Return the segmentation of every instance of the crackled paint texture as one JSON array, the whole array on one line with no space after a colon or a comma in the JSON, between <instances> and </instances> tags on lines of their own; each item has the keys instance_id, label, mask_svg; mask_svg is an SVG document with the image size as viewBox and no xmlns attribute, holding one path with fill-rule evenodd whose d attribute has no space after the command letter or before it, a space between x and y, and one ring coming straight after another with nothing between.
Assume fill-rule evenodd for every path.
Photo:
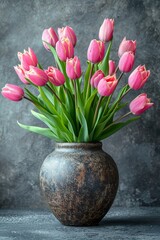
<instances>
[{"instance_id":1,"label":"crackled paint texture","mask_svg":"<svg viewBox=\"0 0 160 240\"><path fill-rule=\"evenodd\" d=\"M16 53L25 49L29 46L34 49L42 65L45 67L52 64L53 59L51 54L45 50L41 42L41 36L43 29L51 26L55 28L68 25L74 28L78 38L76 52L83 61L83 71L85 64L87 48L91 39L98 37L98 33L99 27L105 17L115 18L115 31L112 55L112 59L118 62L117 51L120 42L125 35L128 39L137 39L137 50L135 66L145 63L148 69L151 69L151 75L147 85L143 88L142 92L147 92L155 103L155 107L151 109L143 115L142 119L137 122L132 124L108 139L104 141L104 150L110 154L116 162L119 170L120 182L118 191L114 205L119 206L156 206L160 205L160 173L159 175L160 163L159 159L160 153L160 140L159 136L160 130L160 112L159 108L160 90L160 70L159 66L160 60L159 48L160 38L160 1L156 0L152 1L148 0L123 0L119 1L113 0L100 0L96 1L90 0L81 1L73 0L60 0L62 1L50 0L45 1L39 0L0 0L0 87L9 82L16 84L20 83L14 71L13 66L18 64ZM39 174L40 168L44 159L53 149L54 143L50 140L28 132L18 127L16 121L32 125L37 124L42 125L30 115L30 110L33 108L30 103L24 101L19 103L10 102L0 97L0 198L0 208L45 208L47 207L40 193L39 182ZM127 98L128 102L142 91L133 91ZM120 86L126 83L128 75L126 75L121 82Z\"/></svg>"}]
</instances>

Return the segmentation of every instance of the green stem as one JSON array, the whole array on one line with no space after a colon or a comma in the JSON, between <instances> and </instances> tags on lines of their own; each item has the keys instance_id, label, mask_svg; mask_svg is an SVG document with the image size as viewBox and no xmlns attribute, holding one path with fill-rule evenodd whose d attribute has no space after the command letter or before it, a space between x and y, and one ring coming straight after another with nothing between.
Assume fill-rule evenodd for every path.
<instances>
[{"instance_id":1,"label":"green stem","mask_svg":"<svg viewBox=\"0 0 160 240\"><path fill-rule=\"evenodd\" d=\"M105 107L104 113L105 112L110 102L113 95L115 91L115 89L112 94L108 99L107 103L107 107ZM124 73L122 72L117 80L118 82L116 87L116 89Z\"/></svg>"},{"instance_id":2,"label":"green stem","mask_svg":"<svg viewBox=\"0 0 160 240\"><path fill-rule=\"evenodd\" d=\"M91 67L89 77L87 86L86 99L87 100L89 96L89 91L90 83L90 79L91 79L94 66L93 62L92 64L91 62Z\"/></svg>"},{"instance_id":3,"label":"green stem","mask_svg":"<svg viewBox=\"0 0 160 240\"><path fill-rule=\"evenodd\" d=\"M103 98L103 96L101 96L98 101L95 112L93 120L93 128L94 126L94 125L96 121L96 117L97 117L100 104Z\"/></svg>"},{"instance_id":4,"label":"green stem","mask_svg":"<svg viewBox=\"0 0 160 240\"><path fill-rule=\"evenodd\" d=\"M119 83L124 73L125 72L121 72L121 73L118 79L118 83Z\"/></svg>"},{"instance_id":5,"label":"green stem","mask_svg":"<svg viewBox=\"0 0 160 240\"><path fill-rule=\"evenodd\" d=\"M27 97L25 95L23 98L33 103L33 101Z\"/></svg>"},{"instance_id":6,"label":"green stem","mask_svg":"<svg viewBox=\"0 0 160 240\"><path fill-rule=\"evenodd\" d=\"M119 66L117 66L115 72L116 74L118 72L119 68Z\"/></svg>"},{"instance_id":7,"label":"green stem","mask_svg":"<svg viewBox=\"0 0 160 240\"><path fill-rule=\"evenodd\" d=\"M118 118L105 128L104 129L103 131L105 131L113 125L126 117L131 114L133 113L129 112L123 115Z\"/></svg>"},{"instance_id":8,"label":"green stem","mask_svg":"<svg viewBox=\"0 0 160 240\"><path fill-rule=\"evenodd\" d=\"M119 103L123 98L131 89L130 87L121 97L118 101Z\"/></svg>"},{"instance_id":9,"label":"green stem","mask_svg":"<svg viewBox=\"0 0 160 240\"><path fill-rule=\"evenodd\" d=\"M78 131L79 126L77 116L77 106L78 108L77 103L77 91L76 80L70 80L73 81L74 88L75 102L75 116L77 131Z\"/></svg>"},{"instance_id":10,"label":"green stem","mask_svg":"<svg viewBox=\"0 0 160 240\"><path fill-rule=\"evenodd\" d=\"M49 85L46 85L47 87L54 95L61 104L62 106L63 104L61 100L58 96Z\"/></svg>"},{"instance_id":11,"label":"green stem","mask_svg":"<svg viewBox=\"0 0 160 240\"><path fill-rule=\"evenodd\" d=\"M77 95L76 84L76 80L72 80L74 85L74 89L75 99L75 109L76 111L77 103Z\"/></svg>"},{"instance_id":12,"label":"green stem","mask_svg":"<svg viewBox=\"0 0 160 240\"><path fill-rule=\"evenodd\" d=\"M63 83L63 88L66 95L67 93L67 91L65 85Z\"/></svg>"},{"instance_id":13,"label":"green stem","mask_svg":"<svg viewBox=\"0 0 160 240\"><path fill-rule=\"evenodd\" d=\"M103 111L103 113L104 115L106 111L110 102L110 100L112 95L108 97L106 105Z\"/></svg>"},{"instance_id":14,"label":"green stem","mask_svg":"<svg viewBox=\"0 0 160 240\"><path fill-rule=\"evenodd\" d=\"M123 98L131 89L130 87L126 92L127 93L123 94L115 104L109 111L109 113L113 112L119 103ZM127 83L126 87L128 85Z\"/></svg>"},{"instance_id":15,"label":"green stem","mask_svg":"<svg viewBox=\"0 0 160 240\"><path fill-rule=\"evenodd\" d=\"M116 119L112 124L115 124L113 123L118 122L129 115L133 113L131 112L129 112L125 114Z\"/></svg>"}]
</instances>

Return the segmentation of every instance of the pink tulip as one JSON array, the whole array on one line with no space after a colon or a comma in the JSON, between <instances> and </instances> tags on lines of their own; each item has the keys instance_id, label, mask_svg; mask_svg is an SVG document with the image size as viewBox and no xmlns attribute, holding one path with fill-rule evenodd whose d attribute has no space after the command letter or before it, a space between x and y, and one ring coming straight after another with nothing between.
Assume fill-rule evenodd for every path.
<instances>
[{"instance_id":1,"label":"pink tulip","mask_svg":"<svg viewBox=\"0 0 160 240\"><path fill-rule=\"evenodd\" d=\"M105 75L102 70L99 70L95 72L90 81L90 84L93 86L91 87L97 88L98 85L101 79L105 77Z\"/></svg>"},{"instance_id":2,"label":"pink tulip","mask_svg":"<svg viewBox=\"0 0 160 240\"><path fill-rule=\"evenodd\" d=\"M67 59L66 64L66 72L68 77L72 80L73 80L77 79L81 77L81 64L79 59L76 55L75 57L71 59Z\"/></svg>"},{"instance_id":3,"label":"pink tulip","mask_svg":"<svg viewBox=\"0 0 160 240\"><path fill-rule=\"evenodd\" d=\"M55 68L51 66L50 65L46 71L45 69L45 73L47 74L49 80L52 84L56 86L60 86L64 84L65 82L65 78L62 72L56 68Z\"/></svg>"},{"instance_id":4,"label":"pink tulip","mask_svg":"<svg viewBox=\"0 0 160 240\"><path fill-rule=\"evenodd\" d=\"M117 80L115 75L109 76L108 74L108 76L101 79L98 85L98 93L102 96L110 96L114 91L118 83L118 80Z\"/></svg>"},{"instance_id":5,"label":"pink tulip","mask_svg":"<svg viewBox=\"0 0 160 240\"><path fill-rule=\"evenodd\" d=\"M128 83L130 87L131 88L135 90L137 90L143 87L145 83L150 75L150 71L148 70L146 70L145 65L143 66L139 65L131 74L129 77L128 82Z\"/></svg>"},{"instance_id":6,"label":"pink tulip","mask_svg":"<svg viewBox=\"0 0 160 240\"><path fill-rule=\"evenodd\" d=\"M106 18L108 19L104 19L103 23L100 28L99 33L99 39L104 42L106 42L111 41L113 37L114 25L114 19L110 19Z\"/></svg>"},{"instance_id":7,"label":"pink tulip","mask_svg":"<svg viewBox=\"0 0 160 240\"><path fill-rule=\"evenodd\" d=\"M109 60L109 75L113 75L115 73L116 67L115 62L111 60Z\"/></svg>"},{"instance_id":8,"label":"pink tulip","mask_svg":"<svg viewBox=\"0 0 160 240\"><path fill-rule=\"evenodd\" d=\"M134 54L131 52L125 52L121 57L119 61L119 68L121 72L130 72L133 67L134 63Z\"/></svg>"},{"instance_id":9,"label":"pink tulip","mask_svg":"<svg viewBox=\"0 0 160 240\"><path fill-rule=\"evenodd\" d=\"M126 52L130 51L134 53L135 55L136 47L136 41L130 40L126 40L126 36L122 41L119 47L118 54L119 58L120 57Z\"/></svg>"},{"instance_id":10,"label":"pink tulip","mask_svg":"<svg viewBox=\"0 0 160 240\"><path fill-rule=\"evenodd\" d=\"M46 73L42 70L36 67L31 66L29 71L26 72L26 77L34 84L38 86L44 86L48 81L48 77Z\"/></svg>"},{"instance_id":11,"label":"pink tulip","mask_svg":"<svg viewBox=\"0 0 160 240\"><path fill-rule=\"evenodd\" d=\"M44 30L42 34L42 38L43 44L46 49L46 50L50 50L49 46L44 42L50 43L49 44L53 47L55 47L57 40L58 42L58 37L55 31L52 27L49 28Z\"/></svg>"},{"instance_id":12,"label":"pink tulip","mask_svg":"<svg viewBox=\"0 0 160 240\"><path fill-rule=\"evenodd\" d=\"M58 28L58 32L59 38L60 40L64 38L68 38L72 43L74 47L75 46L77 41L76 35L74 31L71 27L67 26L66 27L60 28Z\"/></svg>"},{"instance_id":13,"label":"pink tulip","mask_svg":"<svg viewBox=\"0 0 160 240\"><path fill-rule=\"evenodd\" d=\"M90 43L87 53L87 57L90 62L95 63L101 62L103 60L105 52L105 47L104 42L100 41L98 41L95 39L93 39Z\"/></svg>"},{"instance_id":14,"label":"pink tulip","mask_svg":"<svg viewBox=\"0 0 160 240\"><path fill-rule=\"evenodd\" d=\"M129 107L131 112L135 115L140 115L148 109L152 107L154 104L155 103L151 103L151 99L147 98L147 94L143 93L138 96L131 102Z\"/></svg>"},{"instance_id":15,"label":"pink tulip","mask_svg":"<svg viewBox=\"0 0 160 240\"><path fill-rule=\"evenodd\" d=\"M14 66L14 68L20 80L25 84L29 84L29 83L25 78L25 71L22 67L21 65L17 65L19 66Z\"/></svg>"},{"instance_id":16,"label":"pink tulip","mask_svg":"<svg viewBox=\"0 0 160 240\"><path fill-rule=\"evenodd\" d=\"M69 58L73 58L74 54L74 48L72 43L68 38L64 38L60 40L56 43L56 51L58 56L61 61L66 61L68 57Z\"/></svg>"},{"instance_id":17,"label":"pink tulip","mask_svg":"<svg viewBox=\"0 0 160 240\"><path fill-rule=\"evenodd\" d=\"M3 96L4 97L12 101L18 101L22 100L22 99L24 96L24 92L22 88L16 85L10 84L6 84L5 87L2 88L2 92L1 93Z\"/></svg>"},{"instance_id":18,"label":"pink tulip","mask_svg":"<svg viewBox=\"0 0 160 240\"><path fill-rule=\"evenodd\" d=\"M24 53L18 52L18 57L21 63L21 65L23 69L28 71L30 67L30 66L34 66L36 67L38 62L37 57L33 50L30 48L28 48L28 51L24 50Z\"/></svg>"}]
</instances>

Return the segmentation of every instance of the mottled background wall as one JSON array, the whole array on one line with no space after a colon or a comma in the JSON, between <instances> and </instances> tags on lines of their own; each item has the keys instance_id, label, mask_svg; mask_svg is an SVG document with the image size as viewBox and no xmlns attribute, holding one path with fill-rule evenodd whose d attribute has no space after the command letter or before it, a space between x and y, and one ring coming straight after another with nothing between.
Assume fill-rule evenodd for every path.
<instances>
[{"instance_id":1,"label":"mottled background wall","mask_svg":"<svg viewBox=\"0 0 160 240\"><path fill-rule=\"evenodd\" d=\"M119 1L113 0L100 0L96 1L88 0L84 1L70 0L43 0L0 0L0 87L9 82L16 84L20 84L12 66L17 65L18 62L16 53L29 46L34 49L42 65L45 67L52 64L52 56L43 47L41 41L41 36L43 29L51 26L55 28L68 25L72 26L75 30L78 37L78 44L76 50L84 65L86 58L86 51L89 43L92 38L97 38L98 31L103 19L107 17L115 19L115 31L112 55L112 58L117 61L117 50L120 42L125 35L130 39L137 39L137 50L135 66L146 63L147 68L151 69L151 76L143 90L146 91L155 103L155 107L144 114L141 120L127 127L110 138L104 141L104 149L113 156L119 168L120 180L119 190L116 198L115 205L122 206L133 206L137 205L150 206L156 206L160 205L160 140L159 136L160 132L160 110L159 112L160 86L160 4L160 0L123 0ZM0 208L42 208L46 206L40 194L39 185L39 171L44 158L52 151L54 143L49 140L40 136L30 133L18 127L16 120L28 124L40 124L29 114L32 107L28 102L23 101L19 103L10 102L0 97ZM133 99L140 91L130 93L128 100ZM127 79L127 75L121 83L121 86Z\"/></svg>"}]
</instances>

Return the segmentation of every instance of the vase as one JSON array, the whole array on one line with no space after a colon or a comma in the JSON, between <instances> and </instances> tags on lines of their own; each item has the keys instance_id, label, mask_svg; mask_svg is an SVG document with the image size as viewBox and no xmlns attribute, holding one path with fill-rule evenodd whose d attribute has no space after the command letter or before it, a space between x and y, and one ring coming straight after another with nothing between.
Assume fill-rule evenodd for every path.
<instances>
[{"instance_id":1,"label":"vase","mask_svg":"<svg viewBox=\"0 0 160 240\"><path fill-rule=\"evenodd\" d=\"M40 186L51 209L56 218L64 225L81 226L97 225L106 214L110 208L115 198L118 186L119 177L117 167L112 157L102 150L102 142L96 143L56 143L55 149L51 154L47 156L42 165L40 172Z\"/></svg>"}]
</instances>

